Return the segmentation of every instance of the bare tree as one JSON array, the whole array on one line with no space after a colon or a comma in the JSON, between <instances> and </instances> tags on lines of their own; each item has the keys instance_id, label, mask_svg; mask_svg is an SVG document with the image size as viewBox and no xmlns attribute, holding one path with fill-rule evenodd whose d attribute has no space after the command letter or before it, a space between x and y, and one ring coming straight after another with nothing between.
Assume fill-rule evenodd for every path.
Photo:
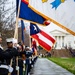
<instances>
[{"instance_id":1,"label":"bare tree","mask_svg":"<svg viewBox=\"0 0 75 75\"><path fill-rule=\"evenodd\" d=\"M13 37L15 25L16 21L15 23L16 19L16 4L14 5L13 1L15 0L0 0L0 32L2 35L3 40L5 41L5 39L9 37ZM16 2L15 1L15 3L16 3Z\"/></svg>"},{"instance_id":2,"label":"bare tree","mask_svg":"<svg viewBox=\"0 0 75 75\"><path fill-rule=\"evenodd\" d=\"M2 27L3 25L3 29L8 28L8 29L12 29L14 27L16 16L16 9L15 11L16 7L15 5L17 4L14 5L13 0L1 0L0 3L0 22L4 22L3 23ZM16 3L16 2L15 1L15 3Z\"/></svg>"}]
</instances>

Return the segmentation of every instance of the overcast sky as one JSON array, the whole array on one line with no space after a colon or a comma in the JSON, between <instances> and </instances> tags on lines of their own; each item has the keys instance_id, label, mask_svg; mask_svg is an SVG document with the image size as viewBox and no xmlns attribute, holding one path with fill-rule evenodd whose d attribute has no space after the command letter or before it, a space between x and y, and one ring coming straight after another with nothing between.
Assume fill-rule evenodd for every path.
<instances>
[{"instance_id":1,"label":"overcast sky","mask_svg":"<svg viewBox=\"0 0 75 75\"><path fill-rule=\"evenodd\" d=\"M46 26L40 26L40 28L45 30L46 31L51 32L49 31L57 30L66 32L68 32L58 26L51 22L50 25Z\"/></svg>"}]
</instances>

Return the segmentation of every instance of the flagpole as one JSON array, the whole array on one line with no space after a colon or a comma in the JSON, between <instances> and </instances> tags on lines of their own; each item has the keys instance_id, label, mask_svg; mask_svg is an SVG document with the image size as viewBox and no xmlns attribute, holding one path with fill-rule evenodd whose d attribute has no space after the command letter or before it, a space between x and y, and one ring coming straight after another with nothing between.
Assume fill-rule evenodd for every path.
<instances>
[{"instance_id":1,"label":"flagpole","mask_svg":"<svg viewBox=\"0 0 75 75\"><path fill-rule=\"evenodd\" d=\"M15 28L14 38L17 39L18 42L18 22L19 14L20 10L21 0L19 0L18 11L16 19L16 23ZM16 57L16 66L18 66L18 57ZM19 75L19 70L17 70L17 75ZM16 0L16 1L17 1L18 0Z\"/></svg>"},{"instance_id":2,"label":"flagpole","mask_svg":"<svg viewBox=\"0 0 75 75\"><path fill-rule=\"evenodd\" d=\"M29 46L31 49L31 41L30 32L30 28L29 29ZM30 25L28 26L30 27Z\"/></svg>"},{"instance_id":3,"label":"flagpole","mask_svg":"<svg viewBox=\"0 0 75 75\"><path fill-rule=\"evenodd\" d=\"M20 8L21 2L21 0L19 0L18 11L16 19L16 23L15 28L14 38L18 40L18 21ZM17 1L18 0L16 0L16 1Z\"/></svg>"}]
</instances>

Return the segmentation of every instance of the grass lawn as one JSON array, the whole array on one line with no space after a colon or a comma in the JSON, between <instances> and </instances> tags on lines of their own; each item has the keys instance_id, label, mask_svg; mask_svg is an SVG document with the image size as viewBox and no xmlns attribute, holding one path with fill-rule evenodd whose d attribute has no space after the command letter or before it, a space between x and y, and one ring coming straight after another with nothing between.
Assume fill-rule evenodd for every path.
<instances>
[{"instance_id":1,"label":"grass lawn","mask_svg":"<svg viewBox=\"0 0 75 75\"><path fill-rule=\"evenodd\" d=\"M75 58L57 58L49 57L48 59L52 61L66 69L71 72L75 75Z\"/></svg>"}]
</instances>

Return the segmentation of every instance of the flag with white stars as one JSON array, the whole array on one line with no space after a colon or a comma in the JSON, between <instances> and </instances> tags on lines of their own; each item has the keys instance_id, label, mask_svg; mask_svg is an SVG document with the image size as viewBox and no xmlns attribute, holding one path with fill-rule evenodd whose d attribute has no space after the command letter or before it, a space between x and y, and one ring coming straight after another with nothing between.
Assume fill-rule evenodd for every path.
<instances>
[{"instance_id":1,"label":"flag with white stars","mask_svg":"<svg viewBox=\"0 0 75 75\"><path fill-rule=\"evenodd\" d=\"M44 48L45 50L50 51L51 50L53 46L56 41L54 37L49 33L44 30L42 30L36 25L31 23L30 26L30 36L36 40L40 46Z\"/></svg>"}]
</instances>

